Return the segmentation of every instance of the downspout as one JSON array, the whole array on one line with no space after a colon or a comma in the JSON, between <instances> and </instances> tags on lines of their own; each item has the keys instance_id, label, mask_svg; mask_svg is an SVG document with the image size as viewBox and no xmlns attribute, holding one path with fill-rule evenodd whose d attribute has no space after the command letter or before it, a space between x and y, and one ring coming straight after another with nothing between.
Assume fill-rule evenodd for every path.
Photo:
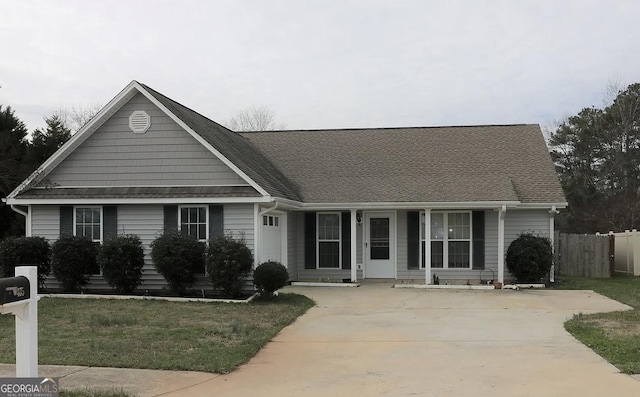
<instances>
[{"instance_id":1,"label":"downspout","mask_svg":"<svg viewBox=\"0 0 640 397\"><path fill-rule=\"evenodd\" d=\"M11 204L10 207L13 211L24 216L26 220L28 213L25 212L19 209L14 205L16 204Z\"/></svg>"},{"instance_id":2,"label":"downspout","mask_svg":"<svg viewBox=\"0 0 640 397\"><path fill-rule=\"evenodd\" d=\"M13 211L25 217L25 236L30 237L31 235L31 223L30 219L29 212L25 212L17 208L15 204L11 204L10 207Z\"/></svg>"},{"instance_id":3,"label":"downspout","mask_svg":"<svg viewBox=\"0 0 640 397\"><path fill-rule=\"evenodd\" d=\"M274 206L268 208L262 211L260 211L258 215L261 216L270 212L277 209L279 202L275 201L275 202Z\"/></svg>"}]
</instances>

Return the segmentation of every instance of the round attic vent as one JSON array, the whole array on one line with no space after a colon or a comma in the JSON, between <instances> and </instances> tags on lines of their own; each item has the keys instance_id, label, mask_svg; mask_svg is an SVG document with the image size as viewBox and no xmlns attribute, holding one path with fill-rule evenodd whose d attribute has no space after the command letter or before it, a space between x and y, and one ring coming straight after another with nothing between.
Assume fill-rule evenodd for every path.
<instances>
[{"instance_id":1,"label":"round attic vent","mask_svg":"<svg viewBox=\"0 0 640 397\"><path fill-rule=\"evenodd\" d=\"M150 127L150 116L144 111L134 111L129 118L129 128L135 133L145 133Z\"/></svg>"}]
</instances>

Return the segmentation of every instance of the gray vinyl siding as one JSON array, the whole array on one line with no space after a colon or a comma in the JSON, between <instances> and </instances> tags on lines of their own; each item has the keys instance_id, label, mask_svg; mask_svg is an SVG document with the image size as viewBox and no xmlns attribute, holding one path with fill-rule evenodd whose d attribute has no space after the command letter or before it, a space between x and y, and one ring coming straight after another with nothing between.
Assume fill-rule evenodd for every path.
<instances>
[{"instance_id":1,"label":"gray vinyl siding","mask_svg":"<svg viewBox=\"0 0 640 397\"><path fill-rule=\"evenodd\" d=\"M31 215L31 220L32 236L38 236L43 237L51 243L58 239L60 232L60 220L59 205L33 205L30 207Z\"/></svg>"},{"instance_id":2,"label":"gray vinyl siding","mask_svg":"<svg viewBox=\"0 0 640 397\"><path fill-rule=\"evenodd\" d=\"M118 235L125 234L136 234L141 240L144 251L145 264L143 268L143 282L139 288L142 289L158 289L167 288L167 284L162 275L157 272L151 258L151 250L150 246L154 239L162 233L164 228L164 214L162 205L119 205L117 210L118 212Z\"/></svg>"},{"instance_id":3,"label":"gray vinyl siding","mask_svg":"<svg viewBox=\"0 0 640 397\"><path fill-rule=\"evenodd\" d=\"M397 279L420 280L424 280L425 276L425 270L408 270L407 223L407 211L399 210L397 213Z\"/></svg>"},{"instance_id":4,"label":"gray vinyl siding","mask_svg":"<svg viewBox=\"0 0 640 397\"><path fill-rule=\"evenodd\" d=\"M507 210L505 218L505 254L511 242L517 238L521 233L531 233L542 236L549 237L549 215L548 210Z\"/></svg>"},{"instance_id":5,"label":"gray vinyl siding","mask_svg":"<svg viewBox=\"0 0 640 397\"><path fill-rule=\"evenodd\" d=\"M45 181L61 187L68 186L171 186L200 185L248 185L245 181L207 149L140 93L138 93L99 128L68 157L49 174ZM136 110L144 110L151 116L151 128L145 134L135 134L129 128L129 115Z\"/></svg>"},{"instance_id":6,"label":"gray vinyl siding","mask_svg":"<svg viewBox=\"0 0 640 397\"><path fill-rule=\"evenodd\" d=\"M235 239L242 236L254 255L255 255L254 224L254 205L250 203L246 204L224 204L224 227L225 233L231 233Z\"/></svg>"},{"instance_id":7,"label":"gray vinyl siding","mask_svg":"<svg viewBox=\"0 0 640 397\"><path fill-rule=\"evenodd\" d=\"M145 264L143 268L143 282L138 288L153 290L167 288L166 280L156 270L151 259L151 250L150 246L154 239L162 233L164 226L164 213L162 205L118 205L117 226L117 234L134 234L140 237L145 253ZM224 219L225 231L233 233L234 237L244 236L246 243L253 252L254 246L253 204L224 204ZM32 213L32 235L45 237L51 244L59 238L60 218L59 205L35 205L31 207ZM89 289L107 289L111 288L101 276L91 276ZM199 276L193 287L197 289L212 289L205 276ZM60 283L51 275L46 282L46 288L58 288Z\"/></svg>"},{"instance_id":8,"label":"gray vinyl siding","mask_svg":"<svg viewBox=\"0 0 640 397\"><path fill-rule=\"evenodd\" d=\"M298 263L297 256L298 252L297 241L299 239L298 234L298 218L301 214L294 212L289 212L287 215L287 258L289 278L291 280L298 280Z\"/></svg>"}]
</instances>

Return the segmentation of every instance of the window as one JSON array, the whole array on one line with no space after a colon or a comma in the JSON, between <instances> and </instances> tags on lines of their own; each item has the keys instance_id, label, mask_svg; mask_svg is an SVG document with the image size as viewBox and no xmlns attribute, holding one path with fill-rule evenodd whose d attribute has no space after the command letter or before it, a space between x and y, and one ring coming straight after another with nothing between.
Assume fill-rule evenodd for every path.
<instances>
[{"instance_id":1,"label":"window","mask_svg":"<svg viewBox=\"0 0 640 397\"><path fill-rule=\"evenodd\" d=\"M179 216L180 231L194 237L202 241L206 241L208 237L207 207L180 207Z\"/></svg>"},{"instance_id":2,"label":"window","mask_svg":"<svg viewBox=\"0 0 640 397\"><path fill-rule=\"evenodd\" d=\"M90 239L99 246L102 241L102 207L75 207L74 216L74 235L91 238ZM96 262L89 270L90 275L101 275L101 269Z\"/></svg>"},{"instance_id":3,"label":"window","mask_svg":"<svg viewBox=\"0 0 640 397\"><path fill-rule=\"evenodd\" d=\"M270 216L264 215L263 218L263 226L267 226L278 227L279 225L279 221L278 216Z\"/></svg>"},{"instance_id":4,"label":"window","mask_svg":"<svg viewBox=\"0 0 640 397\"><path fill-rule=\"evenodd\" d=\"M341 240L341 218L340 213L317 213L317 260L318 268L341 268L340 244Z\"/></svg>"},{"instance_id":5,"label":"window","mask_svg":"<svg viewBox=\"0 0 640 397\"><path fill-rule=\"evenodd\" d=\"M102 207L76 207L74 215L75 236L81 236L90 238L94 242L102 242Z\"/></svg>"},{"instance_id":6,"label":"window","mask_svg":"<svg viewBox=\"0 0 640 397\"><path fill-rule=\"evenodd\" d=\"M434 212L430 216L431 220L430 224L431 230L429 241L431 248L431 268L456 268L467 269L471 268L471 212ZM425 235L425 219L423 216L421 224L421 241L422 259L421 268L425 267L426 244Z\"/></svg>"}]
</instances>

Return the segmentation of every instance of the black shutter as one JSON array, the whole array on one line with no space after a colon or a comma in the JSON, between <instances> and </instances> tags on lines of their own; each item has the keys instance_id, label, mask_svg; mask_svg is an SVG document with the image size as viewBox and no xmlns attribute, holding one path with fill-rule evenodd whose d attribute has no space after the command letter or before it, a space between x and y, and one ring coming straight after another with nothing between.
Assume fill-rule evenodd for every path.
<instances>
[{"instance_id":1,"label":"black shutter","mask_svg":"<svg viewBox=\"0 0 640 397\"><path fill-rule=\"evenodd\" d=\"M106 241L117 236L117 206L103 206L103 240Z\"/></svg>"},{"instance_id":2,"label":"black shutter","mask_svg":"<svg viewBox=\"0 0 640 397\"><path fill-rule=\"evenodd\" d=\"M219 238L224 236L224 209L223 205L209 205L209 239L214 239Z\"/></svg>"},{"instance_id":3,"label":"black shutter","mask_svg":"<svg viewBox=\"0 0 640 397\"><path fill-rule=\"evenodd\" d=\"M73 236L74 225L73 224L73 206L60 206L60 236L66 235Z\"/></svg>"},{"instance_id":4,"label":"black shutter","mask_svg":"<svg viewBox=\"0 0 640 397\"><path fill-rule=\"evenodd\" d=\"M409 270L419 270L420 229L420 212L416 211L407 211L407 266Z\"/></svg>"},{"instance_id":5,"label":"black shutter","mask_svg":"<svg viewBox=\"0 0 640 397\"><path fill-rule=\"evenodd\" d=\"M305 269L316 269L316 212L305 212L305 224L304 228L305 242Z\"/></svg>"},{"instance_id":6,"label":"black shutter","mask_svg":"<svg viewBox=\"0 0 640 397\"><path fill-rule=\"evenodd\" d=\"M342 225L341 229L342 237L342 269L344 270L351 269L351 235L350 231L351 229L350 212L342 212Z\"/></svg>"},{"instance_id":7,"label":"black shutter","mask_svg":"<svg viewBox=\"0 0 640 397\"><path fill-rule=\"evenodd\" d=\"M167 232L171 230L178 230L178 205L164 205L164 231Z\"/></svg>"},{"instance_id":8,"label":"black shutter","mask_svg":"<svg viewBox=\"0 0 640 397\"><path fill-rule=\"evenodd\" d=\"M473 228L472 232L473 240L473 270L483 270L485 267L485 211L472 211L472 220Z\"/></svg>"}]
</instances>

